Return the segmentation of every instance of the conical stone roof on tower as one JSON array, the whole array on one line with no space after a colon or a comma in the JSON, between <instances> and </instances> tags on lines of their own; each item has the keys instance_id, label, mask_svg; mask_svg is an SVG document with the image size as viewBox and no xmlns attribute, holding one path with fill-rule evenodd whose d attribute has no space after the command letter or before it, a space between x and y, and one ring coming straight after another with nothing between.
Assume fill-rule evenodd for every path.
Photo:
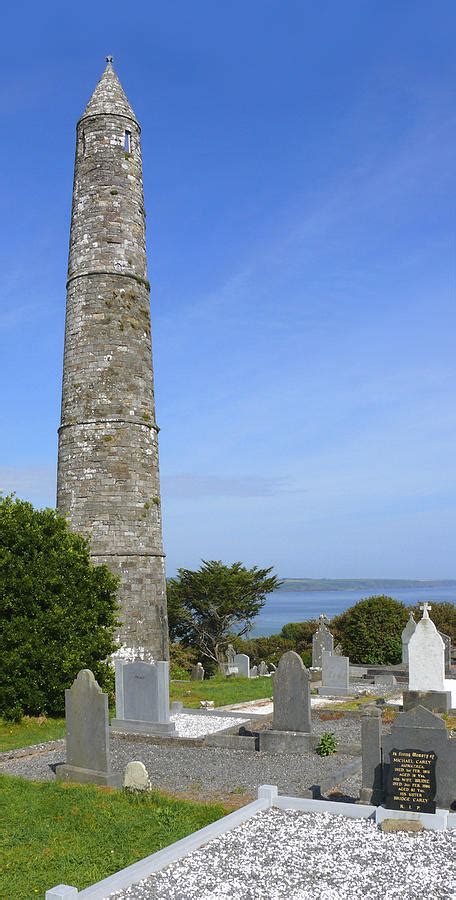
<instances>
[{"instance_id":1,"label":"conical stone roof on tower","mask_svg":"<svg viewBox=\"0 0 456 900\"><path fill-rule=\"evenodd\" d=\"M117 76L112 65L112 57L107 57L107 65L84 111L82 118L108 114L130 118L138 124L136 117Z\"/></svg>"},{"instance_id":2,"label":"conical stone roof on tower","mask_svg":"<svg viewBox=\"0 0 456 900\"><path fill-rule=\"evenodd\" d=\"M152 369L149 286L147 275L140 127L108 57L106 68L77 126L76 149L69 256L61 423L59 434L57 505L60 512L68 516L72 529L90 536L94 563L105 563L122 579L119 594L122 624L120 639L127 650L147 658L167 659L168 641L157 441Z\"/></svg>"}]
</instances>

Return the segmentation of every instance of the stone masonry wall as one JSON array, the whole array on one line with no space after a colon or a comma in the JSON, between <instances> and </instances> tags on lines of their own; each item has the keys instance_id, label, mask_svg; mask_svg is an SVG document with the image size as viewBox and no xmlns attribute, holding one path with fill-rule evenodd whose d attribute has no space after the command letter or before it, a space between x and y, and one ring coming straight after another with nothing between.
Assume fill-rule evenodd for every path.
<instances>
[{"instance_id":1,"label":"stone masonry wall","mask_svg":"<svg viewBox=\"0 0 456 900\"><path fill-rule=\"evenodd\" d=\"M151 348L149 285L147 277L140 129L112 69L109 65L92 99L111 111L84 115L78 124L68 274L61 426L59 430L59 450L57 503L60 512L68 515L72 529L90 535L94 562L107 564L121 579L120 597L122 626L120 637L125 647L140 649L157 659L168 658L165 578L162 539L157 433L155 418ZM120 114L112 112L121 93Z\"/></svg>"}]
</instances>

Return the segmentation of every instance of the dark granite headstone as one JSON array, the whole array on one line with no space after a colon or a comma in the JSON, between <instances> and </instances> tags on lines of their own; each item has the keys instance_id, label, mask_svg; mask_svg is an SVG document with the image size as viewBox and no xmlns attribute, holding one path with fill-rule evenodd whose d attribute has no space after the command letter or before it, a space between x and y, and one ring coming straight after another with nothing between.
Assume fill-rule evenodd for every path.
<instances>
[{"instance_id":1,"label":"dark granite headstone","mask_svg":"<svg viewBox=\"0 0 456 900\"><path fill-rule=\"evenodd\" d=\"M391 808L417 809L413 804L434 804L437 808L450 809L456 802L456 741L449 739L444 720L420 705L398 716L389 735L382 736L383 765L383 787L387 805L393 797L400 798L395 801L409 804ZM435 776L435 789L432 783Z\"/></svg>"},{"instance_id":2,"label":"dark granite headstone","mask_svg":"<svg viewBox=\"0 0 456 900\"><path fill-rule=\"evenodd\" d=\"M385 788L385 795L384 806L390 809L418 812L435 813L436 807L435 799L436 789L436 767L437 755L432 751L422 751L414 748L402 749L392 748L389 755L390 760L387 780Z\"/></svg>"}]
</instances>

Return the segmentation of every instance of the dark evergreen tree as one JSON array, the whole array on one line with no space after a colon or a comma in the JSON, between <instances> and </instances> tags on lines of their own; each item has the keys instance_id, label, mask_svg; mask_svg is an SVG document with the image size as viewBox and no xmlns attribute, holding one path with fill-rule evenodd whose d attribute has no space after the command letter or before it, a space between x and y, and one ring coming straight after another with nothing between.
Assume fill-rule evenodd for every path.
<instances>
[{"instance_id":1,"label":"dark evergreen tree","mask_svg":"<svg viewBox=\"0 0 456 900\"><path fill-rule=\"evenodd\" d=\"M228 567L220 561L203 561L200 570L179 569L177 577L168 580L167 590L168 612L171 640L180 640L187 645L197 648L203 657L221 666L229 639L247 634L254 619L266 601L266 595L281 585L276 576L270 574L272 569L246 568L239 561Z\"/></svg>"},{"instance_id":2,"label":"dark evergreen tree","mask_svg":"<svg viewBox=\"0 0 456 900\"><path fill-rule=\"evenodd\" d=\"M8 496L0 499L0 622L1 644L0 681L0 715L18 719L24 714L62 714L64 710L64 689L70 686L80 669L89 667L104 690L112 688L112 669L106 660L116 648L114 633L118 624L116 620L116 594L118 579L104 566L93 566L90 559L89 542L82 536L70 532L66 520L51 509L36 510L30 503Z\"/></svg>"}]
</instances>

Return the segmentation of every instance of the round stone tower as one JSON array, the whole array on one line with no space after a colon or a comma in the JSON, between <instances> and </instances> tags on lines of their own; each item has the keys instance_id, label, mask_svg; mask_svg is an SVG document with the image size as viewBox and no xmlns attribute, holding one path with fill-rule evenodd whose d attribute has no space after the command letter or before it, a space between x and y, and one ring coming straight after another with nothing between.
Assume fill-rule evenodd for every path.
<instances>
[{"instance_id":1,"label":"round stone tower","mask_svg":"<svg viewBox=\"0 0 456 900\"><path fill-rule=\"evenodd\" d=\"M108 56L106 68L77 126L77 133L68 272L61 424L59 432L57 511L68 516L72 530L89 535L94 563L105 563L122 579L119 592L122 626L119 637L124 646L147 658L168 659L168 638L157 441L152 371L149 283L147 277L140 127L112 66L112 58Z\"/></svg>"}]
</instances>

